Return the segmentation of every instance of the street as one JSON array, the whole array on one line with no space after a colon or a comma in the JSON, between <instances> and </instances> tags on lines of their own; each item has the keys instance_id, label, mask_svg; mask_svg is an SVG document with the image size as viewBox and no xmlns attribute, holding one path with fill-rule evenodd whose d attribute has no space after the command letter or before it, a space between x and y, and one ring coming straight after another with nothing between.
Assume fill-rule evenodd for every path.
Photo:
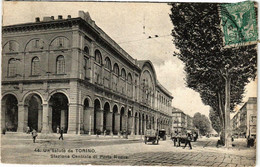
<instances>
[{"instance_id":1,"label":"street","mask_svg":"<svg viewBox=\"0 0 260 167\"><path fill-rule=\"evenodd\" d=\"M105 165L131 165L135 166L146 165L160 165L167 166L171 165L178 166L182 165L203 166L254 166L256 157L255 156L255 148L246 148L246 139L235 139L234 144L236 146L230 149L220 148L216 148L216 144L217 138L199 138L197 142L192 142L193 149L191 151L187 146L184 150L183 147L174 147L172 142L169 138L165 141L160 141L158 145L153 145L149 142L146 146L141 139L123 139L116 136L98 136L70 135L64 134L64 140L58 140L58 134L53 134L46 136L39 134L38 138L35 143L32 142L31 135L27 134L7 134L1 136L2 138L1 158L3 163L34 164L82 164Z\"/></svg>"}]
</instances>

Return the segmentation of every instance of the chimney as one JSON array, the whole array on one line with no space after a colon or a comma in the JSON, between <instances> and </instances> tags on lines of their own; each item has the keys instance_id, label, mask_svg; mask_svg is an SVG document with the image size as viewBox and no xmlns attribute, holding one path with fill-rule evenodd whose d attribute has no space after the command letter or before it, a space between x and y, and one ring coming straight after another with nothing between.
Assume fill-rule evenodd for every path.
<instances>
[{"instance_id":1,"label":"chimney","mask_svg":"<svg viewBox=\"0 0 260 167\"><path fill-rule=\"evenodd\" d=\"M66 18L71 19L71 15L67 15L69 16Z\"/></svg>"},{"instance_id":2,"label":"chimney","mask_svg":"<svg viewBox=\"0 0 260 167\"><path fill-rule=\"evenodd\" d=\"M35 20L36 22L40 22L40 18L38 17L36 17Z\"/></svg>"},{"instance_id":3,"label":"chimney","mask_svg":"<svg viewBox=\"0 0 260 167\"><path fill-rule=\"evenodd\" d=\"M51 16L51 20L54 20L54 16Z\"/></svg>"},{"instance_id":4,"label":"chimney","mask_svg":"<svg viewBox=\"0 0 260 167\"><path fill-rule=\"evenodd\" d=\"M58 15L58 20L61 20L62 19L62 15Z\"/></svg>"}]
</instances>

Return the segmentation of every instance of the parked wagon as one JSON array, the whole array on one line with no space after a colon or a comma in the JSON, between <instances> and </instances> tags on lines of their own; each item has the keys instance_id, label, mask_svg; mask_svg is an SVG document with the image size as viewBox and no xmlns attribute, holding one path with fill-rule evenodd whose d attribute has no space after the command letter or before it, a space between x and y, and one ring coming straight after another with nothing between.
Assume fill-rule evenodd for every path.
<instances>
[{"instance_id":1,"label":"parked wagon","mask_svg":"<svg viewBox=\"0 0 260 167\"><path fill-rule=\"evenodd\" d=\"M160 139L165 140L166 140L166 130L162 129L160 130L159 131L159 135Z\"/></svg>"},{"instance_id":2,"label":"parked wagon","mask_svg":"<svg viewBox=\"0 0 260 167\"><path fill-rule=\"evenodd\" d=\"M144 141L146 145L147 143L148 142L152 142L152 144L159 144L159 136L157 131L152 129L147 129L145 132L145 140Z\"/></svg>"}]
</instances>

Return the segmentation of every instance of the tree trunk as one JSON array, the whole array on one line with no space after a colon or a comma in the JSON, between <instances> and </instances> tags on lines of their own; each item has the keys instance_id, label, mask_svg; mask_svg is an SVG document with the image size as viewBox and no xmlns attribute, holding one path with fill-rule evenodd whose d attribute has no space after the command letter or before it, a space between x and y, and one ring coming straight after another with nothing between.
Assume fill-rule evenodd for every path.
<instances>
[{"instance_id":1,"label":"tree trunk","mask_svg":"<svg viewBox=\"0 0 260 167\"><path fill-rule=\"evenodd\" d=\"M228 75L228 72L226 72L225 83L225 146L228 148L232 147L231 138L230 116L230 87L231 79Z\"/></svg>"},{"instance_id":2,"label":"tree trunk","mask_svg":"<svg viewBox=\"0 0 260 167\"><path fill-rule=\"evenodd\" d=\"M223 108L222 98L220 92L216 93L218 94L218 98L219 114L221 124L221 128L220 139L221 143L225 144L225 119L224 115L225 115L223 111L224 106Z\"/></svg>"}]
</instances>

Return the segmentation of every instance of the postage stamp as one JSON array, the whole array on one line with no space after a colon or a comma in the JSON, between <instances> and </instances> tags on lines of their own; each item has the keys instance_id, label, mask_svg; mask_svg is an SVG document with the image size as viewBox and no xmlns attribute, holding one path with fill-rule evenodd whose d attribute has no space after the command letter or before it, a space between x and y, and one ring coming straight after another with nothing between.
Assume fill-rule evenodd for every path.
<instances>
[{"instance_id":1,"label":"postage stamp","mask_svg":"<svg viewBox=\"0 0 260 167\"><path fill-rule=\"evenodd\" d=\"M246 2L226 4L221 4L221 15L222 23L224 34L225 45L227 45L243 43L255 41L257 40L257 26L255 13L254 8L254 2L248 1L246 1Z\"/></svg>"}]
</instances>

